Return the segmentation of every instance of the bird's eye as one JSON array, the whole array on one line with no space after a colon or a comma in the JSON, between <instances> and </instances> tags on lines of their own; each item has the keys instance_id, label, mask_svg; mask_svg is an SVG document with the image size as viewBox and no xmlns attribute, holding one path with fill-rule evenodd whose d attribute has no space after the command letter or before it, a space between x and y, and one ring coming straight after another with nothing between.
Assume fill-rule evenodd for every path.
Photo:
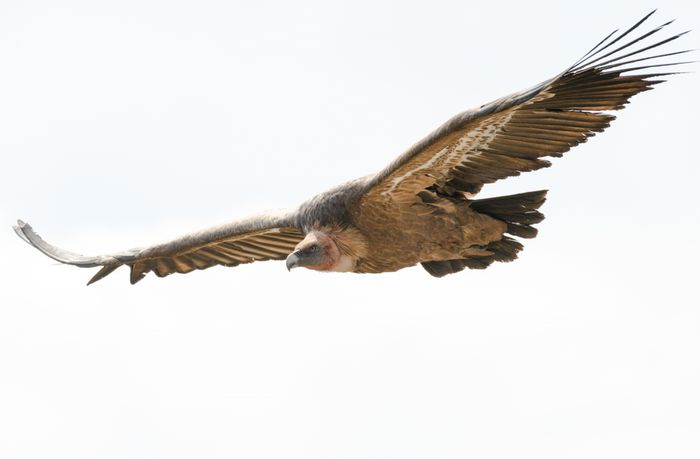
<instances>
[{"instance_id":1,"label":"bird's eye","mask_svg":"<svg viewBox=\"0 0 700 459\"><path fill-rule=\"evenodd\" d=\"M309 248L309 252L314 253L318 251L319 249L320 248L316 245L314 245Z\"/></svg>"}]
</instances>

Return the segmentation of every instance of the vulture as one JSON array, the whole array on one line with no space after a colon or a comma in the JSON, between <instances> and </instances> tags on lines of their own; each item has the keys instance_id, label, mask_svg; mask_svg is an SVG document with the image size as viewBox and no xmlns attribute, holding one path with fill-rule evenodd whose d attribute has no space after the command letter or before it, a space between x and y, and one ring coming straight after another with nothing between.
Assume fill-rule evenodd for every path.
<instances>
[{"instance_id":1,"label":"vulture","mask_svg":"<svg viewBox=\"0 0 700 459\"><path fill-rule=\"evenodd\" d=\"M484 184L550 166L546 157L557 157L608 127L615 117L610 112L623 109L632 96L650 89L671 74L663 68L686 63L667 59L690 51L660 51L662 47L688 32L664 38L655 38L672 21L644 31L640 27L654 14L654 10L624 32L613 31L565 71L533 87L457 114L402 154L380 172L347 182L313 197L294 210L264 213L204 230L157 245L100 256L86 256L63 250L44 241L28 224L20 220L14 228L20 238L56 261L80 267L101 267L87 285L107 276L122 265L129 266L132 285L153 271L159 277L222 265L231 266L266 260L286 260L287 269L302 267L319 271L367 273L391 272L419 264L432 276L440 277L467 269L483 269L495 262L514 261L523 247L519 239L536 237L537 229L533 226L545 218L538 210L545 200L546 190L475 200Z\"/></svg>"}]
</instances>

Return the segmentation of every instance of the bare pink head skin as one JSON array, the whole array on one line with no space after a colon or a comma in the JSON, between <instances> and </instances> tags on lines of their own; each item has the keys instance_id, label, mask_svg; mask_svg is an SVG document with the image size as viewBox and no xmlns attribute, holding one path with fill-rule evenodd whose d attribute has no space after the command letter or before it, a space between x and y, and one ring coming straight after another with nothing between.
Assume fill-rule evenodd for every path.
<instances>
[{"instance_id":1,"label":"bare pink head skin","mask_svg":"<svg viewBox=\"0 0 700 459\"><path fill-rule=\"evenodd\" d=\"M313 230L296 246L294 251L286 258L286 265L289 270L299 267L320 271L332 271L345 272L354 270L355 260L348 255L342 253L335 241L334 237L329 234L322 231Z\"/></svg>"}]
</instances>

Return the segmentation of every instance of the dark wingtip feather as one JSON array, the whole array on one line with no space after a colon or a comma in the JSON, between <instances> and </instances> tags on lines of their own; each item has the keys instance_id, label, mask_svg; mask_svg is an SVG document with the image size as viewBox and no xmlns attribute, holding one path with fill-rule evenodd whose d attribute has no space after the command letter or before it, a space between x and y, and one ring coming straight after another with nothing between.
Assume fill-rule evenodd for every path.
<instances>
[{"instance_id":1,"label":"dark wingtip feather","mask_svg":"<svg viewBox=\"0 0 700 459\"><path fill-rule=\"evenodd\" d=\"M129 265L131 269L130 274L130 281L131 285L134 285L145 277L147 272L143 263L133 263L135 264Z\"/></svg>"},{"instance_id":2,"label":"dark wingtip feather","mask_svg":"<svg viewBox=\"0 0 700 459\"><path fill-rule=\"evenodd\" d=\"M595 52L590 51L582 58L573 65L570 71L572 71L576 68L583 66L585 62L594 57L609 47L613 45L619 41L633 31L639 26L643 23L652 15L656 12L656 9L646 15L640 20L631 27L601 48L596 50L600 45L608 40L613 34L609 34L603 41L594 47ZM615 32L617 32L618 28Z\"/></svg>"},{"instance_id":3,"label":"dark wingtip feather","mask_svg":"<svg viewBox=\"0 0 700 459\"><path fill-rule=\"evenodd\" d=\"M572 69L573 68L577 66L595 52L597 52L599 46L603 44L610 38L619 31L619 29L615 29L605 37L592 48L577 61L572 65Z\"/></svg>"},{"instance_id":4,"label":"dark wingtip feather","mask_svg":"<svg viewBox=\"0 0 700 459\"><path fill-rule=\"evenodd\" d=\"M87 283L88 286L100 280L108 275L118 268L121 265L108 265L101 268Z\"/></svg>"},{"instance_id":5,"label":"dark wingtip feather","mask_svg":"<svg viewBox=\"0 0 700 459\"><path fill-rule=\"evenodd\" d=\"M675 20L668 21L634 39L633 39L602 55L599 54L613 45L632 32L649 18L657 10L653 10L636 23L622 34L618 36L613 40L606 43L605 46L601 47L591 54L590 50L585 56L570 67L567 73L577 73L588 69L602 66L614 62L618 62L626 57L638 54L674 40L690 32L686 31L644 48L619 56L614 56L619 52L639 42L656 33L674 22ZM599 62L604 59L612 56L612 58L604 62ZM606 37L605 41L610 37Z\"/></svg>"}]
</instances>

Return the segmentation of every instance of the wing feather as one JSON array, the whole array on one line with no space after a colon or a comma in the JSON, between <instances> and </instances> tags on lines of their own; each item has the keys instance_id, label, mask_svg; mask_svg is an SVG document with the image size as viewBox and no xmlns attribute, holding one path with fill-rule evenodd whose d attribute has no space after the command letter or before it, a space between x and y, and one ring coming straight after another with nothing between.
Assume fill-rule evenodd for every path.
<instances>
[{"instance_id":1,"label":"wing feather","mask_svg":"<svg viewBox=\"0 0 700 459\"><path fill-rule=\"evenodd\" d=\"M234 266L255 261L284 259L305 236L294 224L294 216L290 214L265 214L187 235L166 243L144 248L131 250L115 254L88 257L64 250L47 243L34 231L30 225L20 220L14 228L16 233L26 242L48 256L60 262L81 267L102 267L90 280L88 285L101 279L123 265L131 267L130 280L133 284L144 278L147 273L152 271L159 277L164 277L173 273L186 273L196 270L206 269L215 265Z\"/></svg>"},{"instance_id":2,"label":"wing feather","mask_svg":"<svg viewBox=\"0 0 700 459\"><path fill-rule=\"evenodd\" d=\"M640 54L673 41L687 32L677 34L634 50L630 50L664 29L672 20L634 38L628 36L653 15L653 11L621 34L611 33L571 67L557 76L525 91L519 92L457 115L415 145L367 182L359 208L386 199L413 202L424 189L431 188L448 195L456 192L475 194L487 183L550 166L544 157L559 157L568 150L607 128L615 117L607 112L623 109L632 96L650 89L672 73L628 73L659 67L679 65L685 62L648 62L686 53L690 50L650 55ZM624 66L642 61L646 64L629 68Z\"/></svg>"}]
</instances>

